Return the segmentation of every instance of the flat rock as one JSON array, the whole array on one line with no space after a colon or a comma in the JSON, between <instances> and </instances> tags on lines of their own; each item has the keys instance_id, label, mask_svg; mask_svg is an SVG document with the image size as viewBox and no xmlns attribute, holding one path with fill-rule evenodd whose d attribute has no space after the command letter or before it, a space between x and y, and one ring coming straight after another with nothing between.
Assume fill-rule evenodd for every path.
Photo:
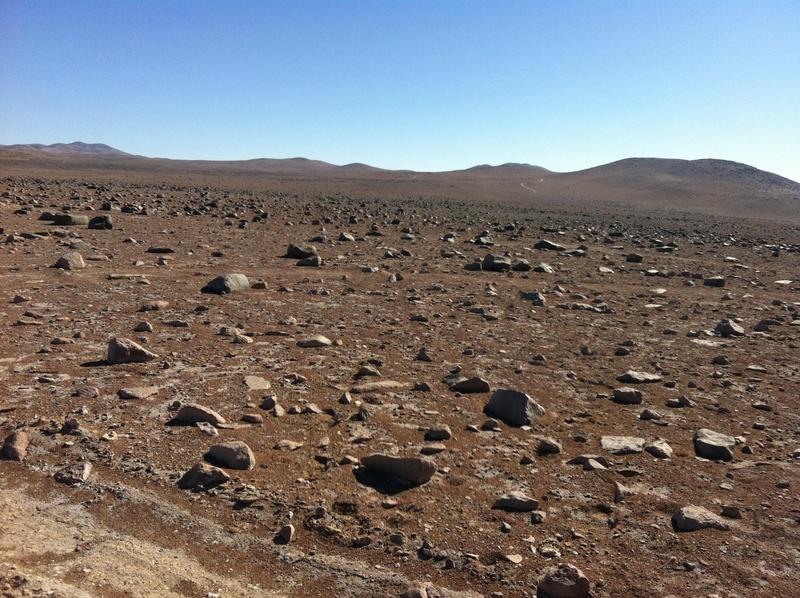
<instances>
[{"instance_id":1,"label":"flat rock","mask_svg":"<svg viewBox=\"0 0 800 598\"><path fill-rule=\"evenodd\" d=\"M57 213L53 215L53 223L60 226L85 226L89 224L89 217L86 215L82 215L63 213Z\"/></svg>"},{"instance_id":2,"label":"flat rock","mask_svg":"<svg viewBox=\"0 0 800 598\"><path fill-rule=\"evenodd\" d=\"M628 370L617 377L617 381L628 384L632 384L655 383L661 381L662 379L661 375L632 370Z\"/></svg>"},{"instance_id":3,"label":"flat rock","mask_svg":"<svg viewBox=\"0 0 800 598\"><path fill-rule=\"evenodd\" d=\"M715 514L704 507L689 505L678 509L673 515L671 520L674 529L679 532L691 532L706 529L712 529L724 531L731 529L729 524Z\"/></svg>"},{"instance_id":4,"label":"flat rock","mask_svg":"<svg viewBox=\"0 0 800 598\"><path fill-rule=\"evenodd\" d=\"M372 454L361 459L361 465L366 469L399 478L412 485L420 485L428 482L437 470L436 462L423 457L402 457L383 454Z\"/></svg>"},{"instance_id":5,"label":"flat rock","mask_svg":"<svg viewBox=\"0 0 800 598\"><path fill-rule=\"evenodd\" d=\"M624 436L601 436L601 447L608 452L617 455L625 455L643 452L645 441L643 438Z\"/></svg>"},{"instance_id":6,"label":"flat rock","mask_svg":"<svg viewBox=\"0 0 800 598\"><path fill-rule=\"evenodd\" d=\"M409 390L409 385L406 383L390 380L381 380L379 381L369 382L355 386L350 389L350 392L355 394L382 393L396 392L400 391Z\"/></svg>"},{"instance_id":7,"label":"flat rock","mask_svg":"<svg viewBox=\"0 0 800 598\"><path fill-rule=\"evenodd\" d=\"M321 335L317 335L309 337L301 339L297 341L297 346L301 348L313 348L324 347L332 345L332 341L326 337Z\"/></svg>"},{"instance_id":8,"label":"flat rock","mask_svg":"<svg viewBox=\"0 0 800 598\"><path fill-rule=\"evenodd\" d=\"M158 393L159 388L155 386L148 386L146 387L132 387L122 388L117 391L117 394L120 399L133 400L144 400Z\"/></svg>"},{"instance_id":9,"label":"flat rock","mask_svg":"<svg viewBox=\"0 0 800 598\"><path fill-rule=\"evenodd\" d=\"M271 383L267 380L262 377L254 375L244 375L244 381L245 385L249 391L265 390L269 390L271 387Z\"/></svg>"},{"instance_id":10,"label":"flat rock","mask_svg":"<svg viewBox=\"0 0 800 598\"><path fill-rule=\"evenodd\" d=\"M566 248L562 245L553 242L545 239L541 239L534 244L534 248L539 250L554 251L564 251Z\"/></svg>"},{"instance_id":11,"label":"flat rock","mask_svg":"<svg viewBox=\"0 0 800 598\"><path fill-rule=\"evenodd\" d=\"M518 491L513 491L499 497L493 504L492 508L506 511L517 512L530 512L538 509L539 505L539 501L524 494Z\"/></svg>"}]
</instances>

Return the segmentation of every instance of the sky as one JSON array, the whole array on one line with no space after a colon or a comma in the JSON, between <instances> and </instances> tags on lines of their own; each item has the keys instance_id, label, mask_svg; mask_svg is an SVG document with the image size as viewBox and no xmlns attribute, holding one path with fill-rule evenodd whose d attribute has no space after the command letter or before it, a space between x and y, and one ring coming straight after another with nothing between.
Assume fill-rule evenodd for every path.
<instances>
[{"instance_id":1,"label":"sky","mask_svg":"<svg viewBox=\"0 0 800 598\"><path fill-rule=\"evenodd\" d=\"M134 154L185 159L237 159L302 156L337 163L364 162L389 169L448 170L486 163L525 162L560 171L577 170L631 156L732 159L800 180L800 0L515 1L312 1L82 1L0 0L0 143L102 142Z\"/></svg>"}]
</instances>

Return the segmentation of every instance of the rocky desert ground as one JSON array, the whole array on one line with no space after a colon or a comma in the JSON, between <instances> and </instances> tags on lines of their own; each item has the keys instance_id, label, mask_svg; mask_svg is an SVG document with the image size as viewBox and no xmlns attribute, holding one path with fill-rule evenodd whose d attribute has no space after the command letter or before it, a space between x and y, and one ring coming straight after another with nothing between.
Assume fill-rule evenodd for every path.
<instances>
[{"instance_id":1,"label":"rocky desert ground","mask_svg":"<svg viewBox=\"0 0 800 598\"><path fill-rule=\"evenodd\" d=\"M0 173L0 446L0 596L297 596L686 597L796 597L800 574L800 417L800 227L796 221L766 220L591 201L496 200L411 196L401 199L368 191L368 180L349 192L297 186L293 177L261 184L211 171L205 175L23 169L18 161Z\"/></svg>"}]
</instances>

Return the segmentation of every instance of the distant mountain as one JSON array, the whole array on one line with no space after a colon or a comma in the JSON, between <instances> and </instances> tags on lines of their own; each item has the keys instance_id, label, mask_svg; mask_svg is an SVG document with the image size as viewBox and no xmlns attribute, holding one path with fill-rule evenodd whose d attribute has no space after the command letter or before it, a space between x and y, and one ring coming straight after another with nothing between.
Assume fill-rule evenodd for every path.
<instances>
[{"instance_id":1,"label":"distant mountain","mask_svg":"<svg viewBox=\"0 0 800 598\"><path fill-rule=\"evenodd\" d=\"M226 161L149 158L131 155L104 144L73 143L52 145L30 144L0 146L0 173L71 172L79 175L109 173L141 178L179 176L182 181L189 177L199 180L205 177L234 177L246 187L262 186L290 191L338 192L370 197L443 197L487 201L524 203L555 201L573 203L578 206L599 202L645 207L784 220L800 222L800 183L741 163L715 159L688 160L651 158L630 158L574 172L556 172L527 163L484 164L461 170L438 172L381 169L361 163L341 165L299 157L283 159L265 158Z\"/></svg>"},{"instance_id":2,"label":"distant mountain","mask_svg":"<svg viewBox=\"0 0 800 598\"><path fill-rule=\"evenodd\" d=\"M127 156L131 155L122 151L102 143L87 143L77 141L70 143L57 143L49 145L37 144L0 145L0 148L19 151L35 151L59 154L86 154L98 156Z\"/></svg>"},{"instance_id":3,"label":"distant mountain","mask_svg":"<svg viewBox=\"0 0 800 598\"><path fill-rule=\"evenodd\" d=\"M727 160L713 159L688 160L653 158L630 158L580 171L562 174L572 179L579 179L610 182L661 186L699 184L743 185L753 188L783 190L795 193L800 193L800 184L787 178L744 164Z\"/></svg>"}]
</instances>

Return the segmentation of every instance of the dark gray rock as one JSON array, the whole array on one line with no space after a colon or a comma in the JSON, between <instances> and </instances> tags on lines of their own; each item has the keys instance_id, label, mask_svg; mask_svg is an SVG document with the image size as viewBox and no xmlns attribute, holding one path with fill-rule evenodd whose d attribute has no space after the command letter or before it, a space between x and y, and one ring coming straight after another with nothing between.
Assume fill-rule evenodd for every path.
<instances>
[{"instance_id":1,"label":"dark gray rock","mask_svg":"<svg viewBox=\"0 0 800 598\"><path fill-rule=\"evenodd\" d=\"M236 273L229 273L217 277L212 280L205 286L201 289L201 293L222 295L239 290L251 288L248 278L244 274Z\"/></svg>"},{"instance_id":2,"label":"dark gray rock","mask_svg":"<svg viewBox=\"0 0 800 598\"><path fill-rule=\"evenodd\" d=\"M520 391L504 389L495 391L484 408L484 412L491 417L497 418L512 426L530 425L545 413L544 408L528 395Z\"/></svg>"}]
</instances>

